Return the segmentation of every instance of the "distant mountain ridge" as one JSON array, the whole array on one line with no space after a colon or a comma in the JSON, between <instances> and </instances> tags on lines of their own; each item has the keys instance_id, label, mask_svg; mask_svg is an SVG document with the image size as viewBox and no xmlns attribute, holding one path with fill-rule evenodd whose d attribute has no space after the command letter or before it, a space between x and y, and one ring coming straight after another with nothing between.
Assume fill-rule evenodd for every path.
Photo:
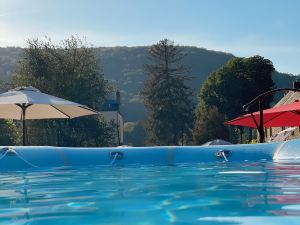
<instances>
[{"instance_id":1,"label":"distant mountain ridge","mask_svg":"<svg viewBox=\"0 0 300 225\"><path fill-rule=\"evenodd\" d=\"M121 91L122 104L121 111L124 115L125 121L133 121L133 122L145 119L147 114L143 104L139 96L141 90L144 82L147 77L143 70L143 65L149 62L147 56L150 46L143 46L139 47L101 47L95 48L96 53L100 60L103 67L103 71L106 78L114 83ZM235 56L229 53L208 50L203 48L182 46L181 49L186 56L183 61L183 65L190 66L192 70L190 75L196 78L190 85L195 91L195 100L203 82L208 76L212 72L220 68ZM13 75L16 68L17 62L22 53L22 48L14 47L10 47L6 48L0 48L0 80L8 81ZM277 87L291 87L293 81L296 77L289 74L274 72L273 79Z\"/></svg>"}]
</instances>

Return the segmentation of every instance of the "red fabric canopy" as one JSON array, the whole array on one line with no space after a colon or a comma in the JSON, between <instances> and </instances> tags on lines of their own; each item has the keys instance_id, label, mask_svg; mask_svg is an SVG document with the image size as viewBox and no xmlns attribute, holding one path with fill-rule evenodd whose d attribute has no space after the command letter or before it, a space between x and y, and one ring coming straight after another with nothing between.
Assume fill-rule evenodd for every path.
<instances>
[{"instance_id":1,"label":"red fabric canopy","mask_svg":"<svg viewBox=\"0 0 300 225\"><path fill-rule=\"evenodd\" d=\"M293 126L300 126L300 102L296 100L296 102L290 104L278 106L263 111L263 127L270 127ZM231 125L244 126L255 128L259 125L260 117L260 113L258 112L254 112L254 113L241 116L234 119L226 122L225 124Z\"/></svg>"}]
</instances>

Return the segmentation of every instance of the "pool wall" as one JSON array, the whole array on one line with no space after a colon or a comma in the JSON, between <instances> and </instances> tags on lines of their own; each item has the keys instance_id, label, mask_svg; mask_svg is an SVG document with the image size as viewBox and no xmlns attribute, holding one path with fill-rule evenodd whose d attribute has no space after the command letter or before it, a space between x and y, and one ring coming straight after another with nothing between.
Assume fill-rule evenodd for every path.
<instances>
[{"instance_id":1,"label":"pool wall","mask_svg":"<svg viewBox=\"0 0 300 225\"><path fill-rule=\"evenodd\" d=\"M212 146L177 146L143 147L122 147L100 148L78 148L35 146L6 146L0 147L0 169L9 170L14 170L31 168L73 166L106 165L154 164L163 165L172 165L186 163L215 162L222 162L227 161L231 162L252 161L263 161L299 159L300 140L294 140L293 141L257 144L226 145Z\"/></svg>"}]
</instances>

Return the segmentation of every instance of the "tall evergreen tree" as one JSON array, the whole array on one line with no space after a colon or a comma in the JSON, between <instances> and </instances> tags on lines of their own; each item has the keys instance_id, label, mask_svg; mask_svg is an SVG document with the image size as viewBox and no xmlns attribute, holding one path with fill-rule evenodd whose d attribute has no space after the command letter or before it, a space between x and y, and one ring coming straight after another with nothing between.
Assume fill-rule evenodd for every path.
<instances>
[{"instance_id":1,"label":"tall evergreen tree","mask_svg":"<svg viewBox=\"0 0 300 225\"><path fill-rule=\"evenodd\" d=\"M184 55L178 46L175 46L173 42L167 39L163 39L156 44L152 45L149 51L149 58L153 64L145 64L145 70L148 75L148 79L145 84L142 93L144 100L144 104L149 112L149 116L146 125L149 137L149 142L158 145L177 145L183 142L187 143L191 135L191 129L193 125L194 115L194 106L192 101L193 91L187 86L186 82L191 80L192 78L186 74L191 70L181 64Z\"/></svg>"}]
</instances>

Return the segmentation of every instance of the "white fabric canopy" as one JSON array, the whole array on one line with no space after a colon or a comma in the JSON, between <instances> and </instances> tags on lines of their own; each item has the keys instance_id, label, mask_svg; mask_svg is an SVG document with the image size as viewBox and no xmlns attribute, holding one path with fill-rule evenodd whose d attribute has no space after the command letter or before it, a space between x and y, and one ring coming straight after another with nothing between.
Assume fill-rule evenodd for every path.
<instances>
[{"instance_id":1,"label":"white fabric canopy","mask_svg":"<svg viewBox=\"0 0 300 225\"><path fill-rule=\"evenodd\" d=\"M83 105L52 96L41 92L37 89L32 87L20 87L8 91L0 95L0 118L7 119L11 119L22 120L23 126L23 145L27 144L26 143L26 125L25 121L29 119L50 119L67 118L69 119L82 116L97 114L97 112Z\"/></svg>"},{"instance_id":2,"label":"white fabric canopy","mask_svg":"<svg viewBox=\"0 0 300 225\"><path fill-rule=\"evenodd\" d=\"M41 119L60 118L64 118L68 119L87 115L98 114L95 110L91 109L86 106L43 93L37 89L32 87L22 87L11 90L0 95L0 118L21 120L24 119ZM22 106L26 106L26 112L24 118L22 118Z\"/></svg>"}]
</instances>

